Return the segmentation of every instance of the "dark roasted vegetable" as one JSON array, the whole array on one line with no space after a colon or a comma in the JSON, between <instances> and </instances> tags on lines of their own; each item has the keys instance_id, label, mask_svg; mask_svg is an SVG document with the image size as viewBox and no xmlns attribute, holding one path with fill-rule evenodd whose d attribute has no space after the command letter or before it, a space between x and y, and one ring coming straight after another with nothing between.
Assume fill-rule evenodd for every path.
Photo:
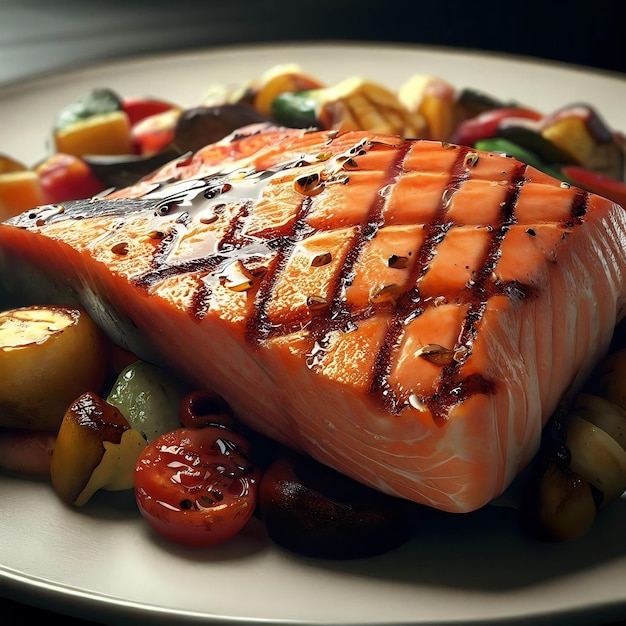
<instances>
[{"instance_id":1,"label":"dark roasted vegetable","mask_svg":"<svg viewBox=\"0 0 626 626\"><path fill-rule=\"evenodd\" d=\"M152 172L158 167L179 156L178 152L174 150L167 150L156 154L148 156L132 155L86 155L82 158L89 166L98 179L107 187L114 187L119 188L133 185L146 175Z\"/></svg>"},{"instance_id":2,"label":"dark roasted vegetable","mask_svg":"<svg viewBox=\"0 0 626 626\"><path fill-rule=\"evenodd\" d=\"M249 105L243 104L227 104L216 106L203 106L185 110L179 118L176 126L173 144L181 153L191 151L195 152L208 144L218 141L235 130L247 125L271 121Z\"/></svg>"},{"instance_id":3,"label":"dark roasted vegetable","mask_svg":"<svg viewBox=\"0 0 626 626\"><path fill-rule=\"evenodd\" d=\"M305 556L330 559L350 559L368 557L385 552L403 544L413 535L419 506L413 503L386 495L365 486L309 458L293 455L283 455L265 471L260 488L260 512L270 537L277 544L291 551Z\"/></svg>"}]
</instances>

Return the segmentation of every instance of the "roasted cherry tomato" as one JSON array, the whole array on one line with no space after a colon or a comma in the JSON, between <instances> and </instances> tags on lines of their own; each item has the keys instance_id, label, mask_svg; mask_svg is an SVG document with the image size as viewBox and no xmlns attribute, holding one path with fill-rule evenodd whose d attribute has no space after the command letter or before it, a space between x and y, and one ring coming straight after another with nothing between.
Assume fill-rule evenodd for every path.
<instances>
[{"instance_id":1,"label":"roasted cherry tomato","mask_svg":"<svg viewBox=\"0 0 626 626\"><path fill-rule=\"evenodd\" d=\"M190 428L201 428L207 426L219 426L227 428L234 426L234 421L231 408L228 404L220 395L213 391L209 390L196 390L186 395L180 404L179 419L183 426Z\"/></svg>"},{"instance_id":2,"label":"roasted cherry tomato","mask_svg":"<svg viewBox=\"0 0 626 626\"><path fill-rule=\"evenodd\" d=\"M140 512L152 528L167 539L186 545L207 546L219 544L233 537L245 526L255 509L261 472L251 461L249 442L239 433L219 427L183 428L165 433L151 442L141 454L135 470L135 495Z\"/></svg>"},{"instance_id":3,"label":"roasted cherry tomato","mask_svg":"<svg viewBox=\"0 0 626 626\"><path fill-rule=\"evenodd\" d=\"M509 107L490 110L468 119L460 123L452 134L450 141L452 143L469 146L473 146L477 140L493 137L496 135L499 126L503 120L512 119L522 119L536 121L542 120L542 115L538 112L531 109L523 108L507 108Z\"/></svg>"},{"instance_id":4,"label":"roasted cherry tomato","mask_svg":"<svg viewBox=\"0 0 626 626\"><path fill-rule=\"evenodd\" d=\"M105 189L105 185L97 178L90 168L81 158L69 154L57 153L50 157L40 165L36 169L44 196L47 203L55 203L92 197Z\"/></svg>"}]
</instances>

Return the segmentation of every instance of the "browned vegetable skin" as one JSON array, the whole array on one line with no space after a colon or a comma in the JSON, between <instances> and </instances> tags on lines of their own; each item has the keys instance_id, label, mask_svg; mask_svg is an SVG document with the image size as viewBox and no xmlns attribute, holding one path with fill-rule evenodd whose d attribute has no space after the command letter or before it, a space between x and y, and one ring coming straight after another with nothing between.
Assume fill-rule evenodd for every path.
<instances>
[{"instance_id":1,"label":"browned vegetable skin","mask_svg":"<svg viewBox=\"0 0 626 626\"><path fill-rule=\"evenodd\" d=\"M605 358L598 368L598 374L593 393L603 397L626 410L626 348L622 348L614 351Z\"/></svg>"},{"instance_id":2,"label":"browned vegetable skin","mask_svg":"<svg viewBox=\"0 0 626 626\"><path fill-rule=\"evenodd\" d=\"M147 444L138 431L131 428L127 421L117 409L91 391L80 396L67 410L58 433L56 445L52 456L51 475L53 487L64 502L80 506L84 505L98 489L116 490L131 489L133 485L133 472L140 453Z\"/></svg>"},{"instance_id":3,"label":"browned vegetable skin","mask_svg":"<svg viewBox=\"0 0 626 626\"><path fill-rule=\"evenodd\" d=\"M369 557L391 550L408 541L414 533L420 507L414 503L389 496L365 486L309 458L288 452L279 456L265 471L260 485L259 500L260 515L272 540L285 549L304 556L331 559L349 559Z\"/></svg>"},{"instance_id":4,"label":"browned vegetable skin","mask_svg":"<svg viewBox=\"0 0 626 626\"><path fill-rule=\"evenodd\" d=\"M539 522L544 538L565 541L577 539L585 535L592 527L596 518L596 508L593 492L588 481L560 463L550 463L546 467L540 483L539 501L542 503L538 510Z\"/></svg>"},{"instance_id":5,"label":"browned vegetable skin","mask_svg":"<svg viewBox=\"0 0 626 626\"><path fill-rule=\"evenodd\" d=\"M250 105L245 103L195 107L183 111L176 124L173 145L179 153L195 152L207 145L217 141L240 128L254 123L269 123L271 120Z\"/></svg>"},{"instance_id":6,"label":"browned vegetable skin","mask_svg":"<svg viewBox=\"0 0 626 626\"><path fill-rule=\"evenodd\" d=\"M568 417L566 443L572 455L571 464L572 470L582 475L602 493L604 498L598 503L601 509L617 498L626 490L626 454L624 433L626 429L626 411L608 400L591 394L583 393L578 396Z\"/></svg>"}]
</instances>

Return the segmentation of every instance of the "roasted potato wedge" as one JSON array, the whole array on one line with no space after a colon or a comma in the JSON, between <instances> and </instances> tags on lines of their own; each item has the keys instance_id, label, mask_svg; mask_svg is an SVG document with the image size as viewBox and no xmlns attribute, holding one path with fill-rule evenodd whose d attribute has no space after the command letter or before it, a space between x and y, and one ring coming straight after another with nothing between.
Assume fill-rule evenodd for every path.
<instances>
[{"instance_id":1,"label":"roasted potato wedge","mask_svg":"<svg viewBox=\"0 0 626 626\"><path fill-rule=\"evenodd\" d=\"M100 389L106 374L106 365L103 353L104 336L87 314L81 309L63 306L32 306L8 310L0 313L0 426L35 430L56 431L60 426L66 409L77 396L90 389Z\"/></svg>"}]
</instances>

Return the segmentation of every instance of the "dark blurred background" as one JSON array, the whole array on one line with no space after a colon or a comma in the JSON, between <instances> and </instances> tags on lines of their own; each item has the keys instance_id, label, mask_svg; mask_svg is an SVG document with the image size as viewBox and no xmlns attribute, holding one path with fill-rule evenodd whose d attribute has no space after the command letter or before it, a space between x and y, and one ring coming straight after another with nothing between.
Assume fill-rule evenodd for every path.
<instances>
[{"instance_id":1,"label":"dark blurred background","mask_svg":"<svg viewBox=\"0 0 626 626\"><path fill-rule=\"evenodd\" d=\"M529 0L521 2L454 0L306 0L219 0L0 0L0 80L10 80L60 66L138 53L264 42L322 40L394 42L463 48L534 57L626 73L626 41L620 8L624 0L569 1Z\"/></svg>"},{"instance_id":2,"label":"dark blurred background","mask_svg":"<svg viewBox=\"0 0 626 626\"><path fill-rule=\"evenodd\" d=\"M293 0L232 0L226 1L192 0L0 0L0 82L8 82L73 65L136 54L266 42L346 41L391 42L470 49L571 63L601 70L626 73L626 38L622 20L623 0L566 1L440 0ZM3 624L59 622L68 626L91 623L59 616L11 601L0 600Z\"/></svg>"}]
</instances>

